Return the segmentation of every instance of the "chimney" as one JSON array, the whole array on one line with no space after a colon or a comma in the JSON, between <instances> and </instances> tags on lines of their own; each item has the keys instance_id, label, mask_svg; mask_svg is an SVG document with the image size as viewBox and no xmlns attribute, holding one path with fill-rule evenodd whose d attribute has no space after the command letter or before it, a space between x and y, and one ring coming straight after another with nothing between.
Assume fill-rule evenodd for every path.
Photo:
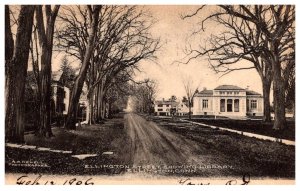
<instances>
[{"instance_id":1,"label":"chimney","mask_svg":"<svg viewBox=\"0 0 300 191\"><path fill-rule=\"evenodd\" d=\"M163 103L165 101L163 97L162 99Z\"/></svg>"},{"instance_id":2,"label":"chimney","mask_svg":"<svg viewBox=\"0 0 300 191\"><path fill-rule=\"evenodd\" d=\"M246 86L246 88L244 89L249 90L249 87L251 86Z\"/></svg>"}]
</instances>

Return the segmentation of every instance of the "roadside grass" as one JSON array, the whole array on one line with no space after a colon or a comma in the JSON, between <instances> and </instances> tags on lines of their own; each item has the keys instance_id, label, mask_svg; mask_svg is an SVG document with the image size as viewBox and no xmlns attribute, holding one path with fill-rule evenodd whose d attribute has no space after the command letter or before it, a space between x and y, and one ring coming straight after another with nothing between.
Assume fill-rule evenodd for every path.
<instances>
[{"instance_id":1,"label":"roadside grass","mask_svg":"<svg viewBox=\"0 0 300 191\"><path fill-rule=\"evenodd\" d=\"M73 151L69 154L61 153L56 153L48 151L41 151L26 149L5 147L5 172L44 173L69 174L81 174L85 173L90 174L110 174L121 173L121 171L117 172L99 168L85 168L86 165L90 165L94 167L104 164L124 164L123 158L118 156L122 148L117 147L117 145L124 145L124 143L128 142L128 138L126 132L123 127L123 115L118 115L102 124L98 125L83 125L75 131L68 131L62 128L53 128L54 137L48 138L42 138L31 134L25 135L25 141L27 145L33 145L39 147L44 147L56 150ZM72 155L77 155L79 154L97 154L97 157L89 157L82 160L72 157ZM33 163L40 164L46 164L50 167L34 167ZM112 155L105 155L102 153L108 151L114 152ZM22 163L22 166L15 166L11 164L17 162L18 164ZM29 167L23 164L23 163L30 163Z\"/></svg>"},{"instance_id":2,"label":"roadside grass","mask_svg":"<svg viewBox=\"0 0 300 191\"><path fill-rule=\"evenodd\" d=\"M293 146L284 145L280 143L255 139L256 138L246 137L238 134L202 126L180 121L174 121L171 119L163 119L153 118L151 119L163 127L173 132L180 134L185 137L195 141L200 145L209 149L213 152L219 153L220 156L224 156L235 164L235 170L240 172L249 173L253 176L261 177L294 178L295 176L295 147Z\"/></svg>"},{"instance_id":3,"label":"roadside grass","mask_svg":"<svg viewBox=\"0 0 300 191\"><path fill-rule=\"evenodd\" d=\"M193 118L195 119L191 119L191 121L198 122L221 127L238 130L253 133L269 136L277 138L286 139L294 141L295 139L295 121L287 121L287 129L277 130L272 129L273 125L273 122L269 123L264 122L261 120L246 120L224 119L205 119Z\"/></svg>"}]
</instances>

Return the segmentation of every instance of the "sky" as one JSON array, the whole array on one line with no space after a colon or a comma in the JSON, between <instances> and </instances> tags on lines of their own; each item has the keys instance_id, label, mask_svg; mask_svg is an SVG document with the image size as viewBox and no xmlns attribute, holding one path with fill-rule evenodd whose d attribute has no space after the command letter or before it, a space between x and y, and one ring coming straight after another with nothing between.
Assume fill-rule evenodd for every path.
<instances>
[{"instance_id":1,"label":"sky","mask_svg":"<svg viewBox=\"0 0 300 191\"><path fill-rule=\"evenodd\" d=\"M157 88L156 99L168 98L172 95L176 95L176 97L181 98L186 94L184 88L183 81L187 78L191 78L195 89L197 86L200 91L204 88L213 89L220 85L225 84L236 85L243 88L249 87L249 89L262 93L261 82L259 76L255 70L240 71L236 71L222 77L221 74L217 74L211 69L208 61L205 57L193 60L188 64L179 63L185 56L184 49L190 45L196 47L203 44L206 38L210 35L222 31L222 27L218 26L213 22L206 23L206 30L198 35L191 36L192 32L199 29L199 23L203 17L208 14L216 8L215 6L207 6L202 12L196 16L188 19L182 20L181 15L192 13L201 5L169 5L165 6L161 5L147 5L145 6L140 6L141 9L149 11L152 15L156 22L151 29L151 33L154 38L160 38L162 47L156 52L157 59L154 61L140 61L139 66L140 72L136 71L135 78L136 81L141 81L146 78L154 79L157 83ZM58 70L64 53L53 52L53 59L52 70L54 71ZM73 67L79 67L78 63L72 61ZM73 59L67 58L71 61ZM29 71L31 66L29 64Z\"/></svg>"},{"instance_id":2,"label":"sky","mask_svg":"<svg viewBox=\"0 0 300 191\"><path fill-rule=\"evenodd\" d=\"M201 20L201 15L188 19L182 20L180 16L183 14L192 13L199 6L145 6L144 8L149 10L152 13L153 17L157 19L157 23L152 27L152 33L154 37L160 37L162 44L162 48L157 53L157 58L156 62L147 61L141 62L140 67L142 72L136 74L136 79L141 80L144 78L149 78L157 81L158 85L157 99L168 98L172 95L176 95L177 97L181 97L185 95L183 84L184 79L191 78L195 86L202 90L204 87L208 89L213 89L219 85L226 84L236 85L243 88L249 87L249 89L262 93L261 81L259 76L255 70L239 71L235 71L225 76L221 77L221 74L216 74L210 67L208 60L205 58L201 58L192 61L188 64L179 63L175 61L181 61L186 56L184 50L191 40L192 45L196 47L200 44L211 34L219 31L220 27L211 22L207 24L206 30L200 34L191 38L190 36L199 26L198 22ZM203 11L202 15L206 15L208 12L213 10L212 6Z\"/></svg>"}]
</instances>

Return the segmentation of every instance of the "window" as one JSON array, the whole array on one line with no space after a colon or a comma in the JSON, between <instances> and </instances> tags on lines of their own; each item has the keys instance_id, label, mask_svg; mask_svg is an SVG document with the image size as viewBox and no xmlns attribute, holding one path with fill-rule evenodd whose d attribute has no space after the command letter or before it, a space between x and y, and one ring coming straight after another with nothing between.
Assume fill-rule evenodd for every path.
<instances>
[{"instance_id":1,"label":"window","mask_svg":"<svg viewBox=\"0 0 300 191\"><path fill-rule=\"evenodd\" d=\"M158 104L158 107L163 107L163 105L162 104Z\"/></svg>"},{"instance_id":2,"label":"window","mask_svg":"<svg viewBox=\"0 0 300 191\"><path fill-rule=\"evenodd\" d=\"M249 99L246 99L246 109L248 113L249 110Z\"/></svg>"},{"instance_id":3,"label":"window","mask_svg":"<svg viewBox=\"0 0 300 191\"><path fill-rule=\"evenodd\" d=\"M239 112L239 99L235 99L234 102L234 112Z\"/></svg>"},{"instance_id":4,"label":"window","mask_svg":"<svg viewBox=\"0 0 300 191\"><path fill-rule=\"evenodd\" d=\"M233 93L236 95L238 95L240 93L237 91Z\"/></svg>"},{"instance_id":5,"label":"window","mask_svg":"<svg viewBox=\"0 0 300 191\"><path fill-rule=\"evenodd\" d=\"M250 105L251 109L257 109L257 100L251 100Z\"/></svg>"},{"instance_id":6,"label":"window","mask_svg":"<svg viewBox=\"0 0 300 191\"><path fill-rule=\"evenodd\" d=\"M225 112L225 99L221 99L220 102L220 112Z\"/></svg>"},{"instance_id":7,"label":"window","mask_svg":"<svg viewBox=\"0 0 300 191\"><path fill-rule=\"evenodd\" d=\"M227 112L232 112L232 99L228 99L227 102Z\"/></svg>"},{"instance_id":8,"label":"window","mask_svg":"<svg viewBox=\"0 0 300 191\"><path fill-rule=\"evenodd\" d=\"M169 107L171 105L167 104L166 103L166 107Z\"/></svg>"},{"instance_id":9,"label":"window","mask_svg":"<svg viewBox=\"0 0 300 191\"><path fill-rule=\"evenodd\" d=\"M158 111L163 111L163 109L158 109Z\"/></svg>"},{"instance_id":10,"label":"window","mask_svg":"<svg viewBox=\"0 0 300 191\"><path fill-rule=\"evenodd\" d=\"M226 93L229 95L231 95L233 93L230 91Z\"/></svg>"},{"instance_id":11,"label":"window","mask_svg":"<svg viewBox=\"0 0 300 191\"><path fill-rule=\"evenodd\" d=\"M208 108L208 100L202 100L202 108Z\"/></svg>"}]
</instances>

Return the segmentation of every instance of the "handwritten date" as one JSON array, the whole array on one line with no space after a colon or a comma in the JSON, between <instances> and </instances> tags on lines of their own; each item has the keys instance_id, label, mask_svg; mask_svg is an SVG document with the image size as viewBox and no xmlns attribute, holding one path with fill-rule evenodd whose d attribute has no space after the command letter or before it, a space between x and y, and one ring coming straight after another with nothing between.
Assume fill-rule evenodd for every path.
<instances>
[{"instance_id":1,"label":"handwritten date","mask_svg":"<svg viewBox=\"0 0 300 191\"><path fill-rule=\"evenodd\" d=\"M35 178L31 178L25 175L23 175L18 178L16 182L17 185L54 185L59 184L53 180L47 180L49 179L42 180L42 175L40 175ZM86 180L81 180L77 178L73 177L75 178L67 179L64 182L63 180L63 185L94 185L94 183L92 180L92 178L90 178Z\"/></svg>"}]
</instances>

